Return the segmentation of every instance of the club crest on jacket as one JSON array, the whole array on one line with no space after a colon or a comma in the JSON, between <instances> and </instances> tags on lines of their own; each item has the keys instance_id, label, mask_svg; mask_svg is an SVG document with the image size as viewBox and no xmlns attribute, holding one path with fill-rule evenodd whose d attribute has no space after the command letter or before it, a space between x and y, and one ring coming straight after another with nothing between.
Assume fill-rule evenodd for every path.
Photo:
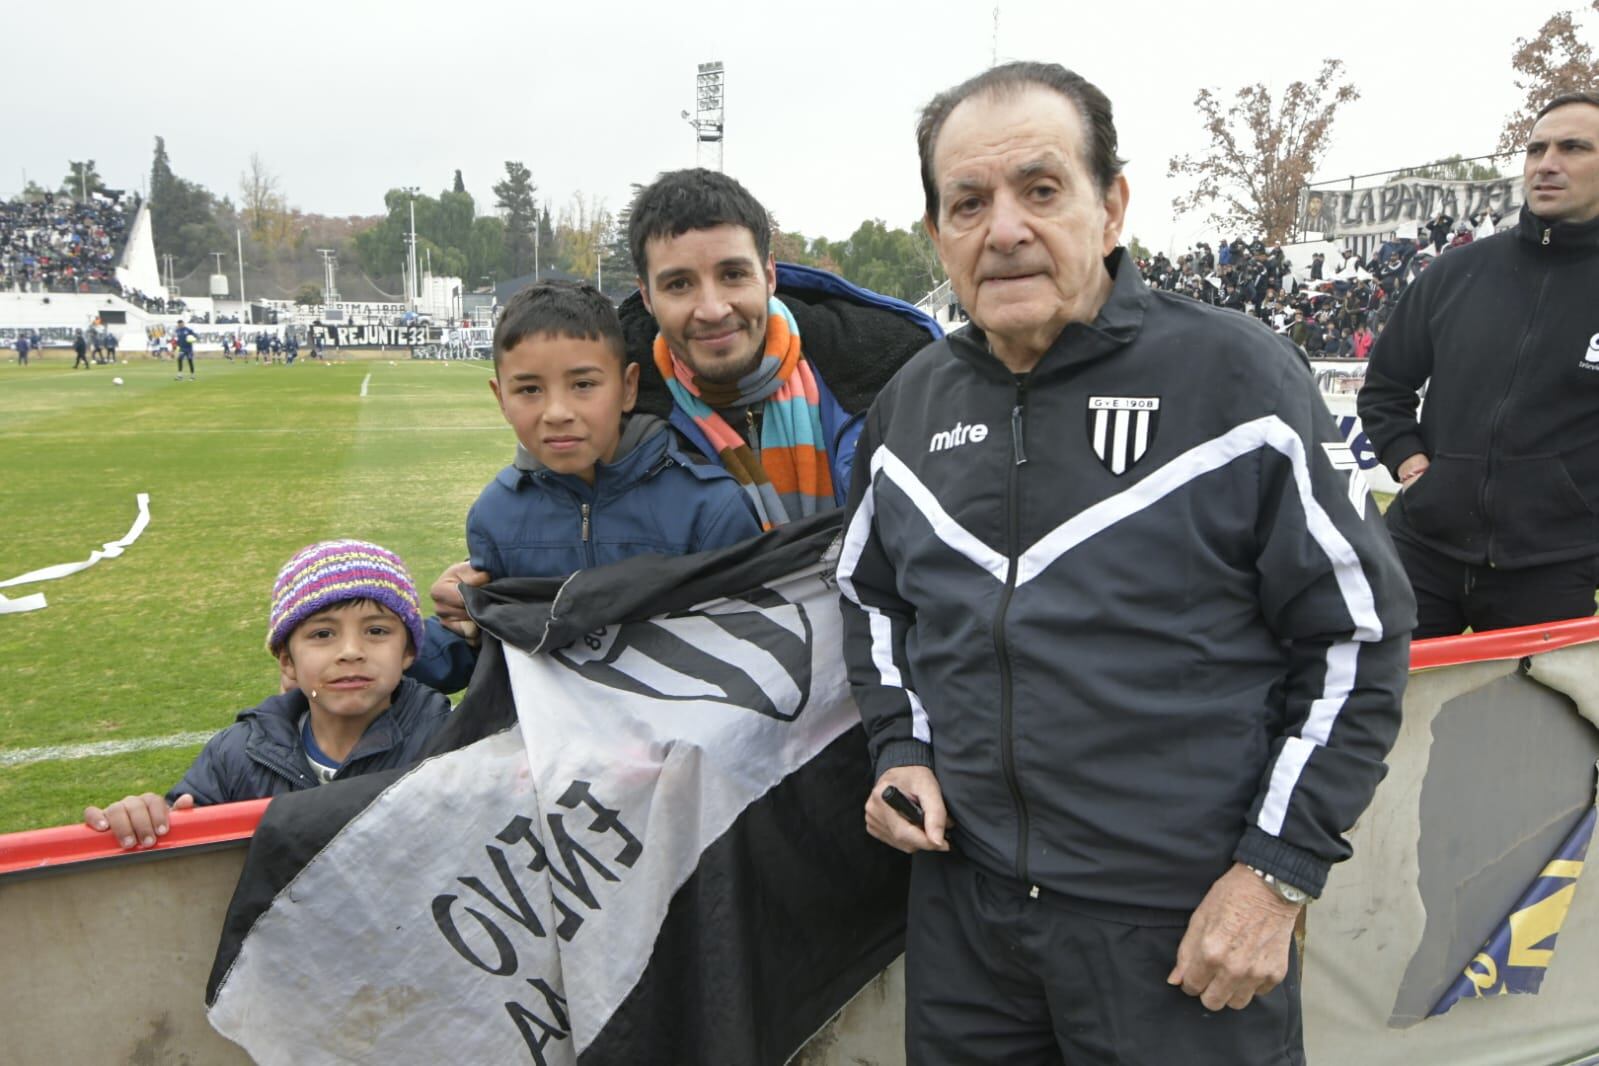
<instances>
[{"instance_id":1,"label":"club crest on jacket","mask_svg":"<svg viewBox=\"0 0 1599 1066\"><path fill-rule=\"evenodd\" d=\"M1579 365L1582 369L1599 370L1599 333L1595 333L1590 339L1582 360Z\"/></svg>"},{"instance_id":2,"label":"club crest on jacket","mask_svg":"<svg viewBox=\"0 0 1599 1066\"><path fill-rule=\"evenodd\" d=\"M1087 429L1090 445L1096 456L1112 475L1121 476L1136 465L1147 453L1156 433L1161 402L1158 397L1126 397L1092 396L1088 400L1088 414Z\"/></svg>"}]
</instances>

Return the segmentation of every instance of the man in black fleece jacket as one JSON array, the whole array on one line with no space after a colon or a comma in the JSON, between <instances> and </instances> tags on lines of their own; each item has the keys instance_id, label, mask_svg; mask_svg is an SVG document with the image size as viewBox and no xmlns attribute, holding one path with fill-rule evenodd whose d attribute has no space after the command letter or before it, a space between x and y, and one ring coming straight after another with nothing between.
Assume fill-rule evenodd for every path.
<instances>
[{"instance_id":1,"label":"man in black fleece jacket","mask_svg":"<svg viewBox=\"0 0 1599 1066\"><path fill-rule=\"evenodd\" d=\"M1418 598L1418 638L1535 624L1593 615L1599 574L1599 294L1599 94L1571 94L1555 98L1541 111L1530 134L1524 166L1526 201L1517 227L1440 255L1400 299L1374 348L1358 407L1365 430L1402 489L1388 512L1388 523ZM1426 402L1418 418L1418 391L1426 384Z\"/></svg>"}]
</instances>

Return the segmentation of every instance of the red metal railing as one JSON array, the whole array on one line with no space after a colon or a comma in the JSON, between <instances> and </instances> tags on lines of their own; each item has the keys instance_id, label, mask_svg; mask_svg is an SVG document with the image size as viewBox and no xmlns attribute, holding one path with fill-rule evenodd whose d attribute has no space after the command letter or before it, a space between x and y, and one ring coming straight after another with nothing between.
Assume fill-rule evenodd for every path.
<instances>
[{"instance_id":1,"label":"red metal railing","mask_svg":"<svg viewBox=\"0 0 1599 1066\"><path fill-rule=\"evenodd\" d=\"M169 833L150 848L129 851L121 848L110 834L75 825L0 835L0 875L196 846L244 840L252 835L270 799L258 800L171 812ZM1412 645L1411 670L1424 670L1469 663L1517 658L1599 640L1599 618L1588 618L1468 635L1420 640Z\"/></svg>"},{"instance_id":2,"label":"red metal railing","mask_svg":"<svg viewBox=\"0 0 1599 1066\"><path fill-rule=\"evenodd\" d=\"M122 849L111 833L92 830L80 824L0 835L0 875L195 846L211 845L249 839L271 799L254 800L171 812L169 832L150 848Z\"/></svg>"}]
</instances>

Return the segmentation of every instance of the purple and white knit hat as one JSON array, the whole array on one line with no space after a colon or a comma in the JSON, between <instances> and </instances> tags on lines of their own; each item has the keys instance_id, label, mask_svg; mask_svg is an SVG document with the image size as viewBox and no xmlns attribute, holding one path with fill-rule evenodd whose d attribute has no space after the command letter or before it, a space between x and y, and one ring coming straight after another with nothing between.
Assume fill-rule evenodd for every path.
<instances>
[{"instance_id":1,"label":"purple and white knit hat","mask_svg":"<svg viewBox=\"0 0 1599 1066\"><path fill-rule=\"evenodd\" d=\"M353 600L372 600L397 613L411 635L414 649L421 650L425 639L417 591L404 563L396 554L378 545L358 540L343 539L320 542L302 549L282 567L274 583L267 640L268 651L277 654L297 626L308 617L338 603Z\"/></svg>"}]
</instances>

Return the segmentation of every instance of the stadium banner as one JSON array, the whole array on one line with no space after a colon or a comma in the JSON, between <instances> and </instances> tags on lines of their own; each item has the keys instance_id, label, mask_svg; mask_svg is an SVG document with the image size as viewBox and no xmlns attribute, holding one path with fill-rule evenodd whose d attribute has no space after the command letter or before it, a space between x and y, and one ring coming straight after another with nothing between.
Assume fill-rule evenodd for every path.
<instances>
[{"instance_id":1,"label":"stadium banner","mask_svg":"<svg viewBox=\"0 0 1599 1066\"><path fill-rule=\"evenodd\" d=\"M1487 181L1459 181L1414 177L1394 178L1383 184L1343 189L1306 187L1299 195L1298 229L1301 234L1321 234L1327 240L1354 235L1392 233L1414 238L1420 227L1442 212L1460 223L1485 210L1507 216L1519 210L1524 198L1523 178L1519 175Z\"/></svg>"},{"instance_id":2,"label":"stadium banner","mask_svg":"<svg viewBox=\"0 0 1599 1066\"><path fill-rule=\"evenodd\" d=\"M557 581L501 581L471 593L470 610L492 640L437 755L404 775L356 779L277 799L257 831L216 959L209 998L212 1024L264 1065L324 1060L577 1063L672 1062L783 1063L902 951L907 860L865 836L860 808L871 778L861 726L842 673L835 569L838 511L723 551L669 560L649 556Z\"/></svg>"},{"instance_id":3,"label":"stadium banner","mask_svg":"<svg viewBox=\"0 0 1599 1066\"><path fill-rule=\"evenodd\" d=\"M468 327L460 328L446 327L442 328L431 328L426 332L424 342L411 346L412 359L492 359L493 329L489 327Z\"/></svg>"},{"instance_id":4,"label":"stadium banner","mask_svg":"<svg viewBox=\"0 0 1599 1066\"><path fill-rule=\"evenodd\" d=\"M1310 1061L1359 1062L1366 1066L1564 1064L1599 1050L1599 1016L1592 1007L1599 980L1599 885L1582 885L1581 863L1594 820L1599 727L1599 622L1591 619L1416 644L1413 655L1420 660L1437 645L1501 647L1503 659L1464 661L1411 673L1401 729L1372 805L1348 834L1354 856L1333 868L1326 892L1306 910L1302 996ZM1540 652L1561 629L1585 630L1591 642Z\"/></svg>"},{"instance_id":5,"label":"stadium banner","mask_svg":"<svg viewBox=\"0 0 1599 1066\"><path fill-rule=\"evenodd\" d=\"M1508 916L1430 1013L1430 1017L1444 1014L1463 997L1538 993L1554 953L1555 945L1575 895L1576 883L1582 873L1599 809L1590 809L1574 828Z\"/></svg>"},{"instance_id":6,"label":"stadium banner","mask_svg":"<svg viewBox=\"0 0 1599 1066\"><path fill-rule=\"evenodd\" d=\"M1365 375L1366 362L1358 361L1323 369L1321 363L1312 363L1323 398L1370 489L1392 495L1400 492L1400 487L1378 457L1375 447L1365 433L1356 409L1356 392Z\"/></svg>"},{"instance_id":7,"label":"stadium banner","mask_svg":"<svg viewBox=\"0 0 1599 1066\"><path fill-rule=\"evenodd\" d=\"M394 322L409 311L405 302L338 302L318 304L301 304L288 300L263 299L251 302L276 312L282 317L292 317L296 324L305 325L317 320L344 322Z\"/></svg>"},{"instance_id":8,"label":"stadium banner","mask_svg":"<svg viewBox=\"0 0 1599 1066\"><path fill-rule=\"evenodd\" d=\"M424 326L360 325L325 324L320 327L311 326L311 333L322 336L331 345L337 347L398 347L411 348L427 343L429 335L438 332Z\"/></svg>"}]
</instances>

